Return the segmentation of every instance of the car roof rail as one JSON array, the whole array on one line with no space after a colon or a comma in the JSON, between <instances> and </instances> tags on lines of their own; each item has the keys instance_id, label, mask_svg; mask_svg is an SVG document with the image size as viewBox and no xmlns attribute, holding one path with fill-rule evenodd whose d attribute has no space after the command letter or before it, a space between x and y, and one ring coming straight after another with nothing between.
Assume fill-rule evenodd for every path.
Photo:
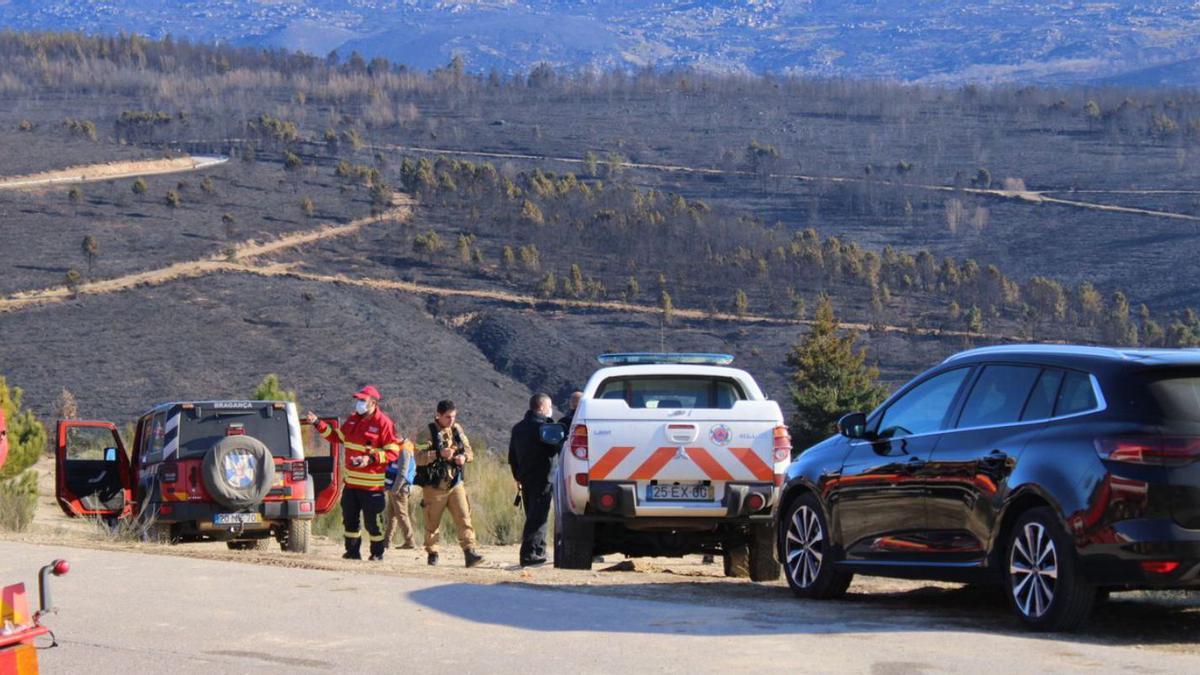
<instances>
[{"instance_id":1,"label":"car roof rail","mask_svg":"<svg viewBox=\"0 0 1200 675\"><path fill-rule=\"evenodd\" d=\"M603 366L648 365L667 364L690 365L729 366L735 358L730 354L710 353L666 353L632 352L630 353L609 353L598 355L596 360Z\"/></svg>"},{"instance_id":2,"label":"car roof rail","mask_svg":"<svg viewBox=\"0 0 1200 675\"><path fill-rule=\"evenodd\" d=\"M1127 360L1135 356L1134 349L1129 352L1109 347L1102 347L1079 345L1027 344L1016 344L1014 345L997 345L981 347L967 350L951 355L945 359L945 363L968 357L983 355L1027 354L1066 355L1088 356L1123 360Z\"/></svg>"}]
</instances>

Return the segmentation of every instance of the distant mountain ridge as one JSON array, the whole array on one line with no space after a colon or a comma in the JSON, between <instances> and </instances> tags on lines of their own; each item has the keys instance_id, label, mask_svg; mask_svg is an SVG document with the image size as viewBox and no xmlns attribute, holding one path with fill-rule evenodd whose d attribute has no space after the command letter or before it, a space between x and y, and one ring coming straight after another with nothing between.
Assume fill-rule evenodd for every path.
<instances>
[{"instance_id":1,"label":"distant mountain ridge","mask_svg":"<svg viewBox=\"0 0 1200 675\"><path fill-rule=\"evenodd\" d=\"M860 0L486 0L453 2L429 0L123 0L0 0L0 27L18 30L75 30L105 33L130 32L266 47L281 47L322 55L334 50L345 56L355 50L368 59L379 56L420 69L441 65L458 53L474 71L525 72L542 61L557 67L689 67L716 71L798 73L826 77L870 78L954 83L1011 81L1064 83L1117 81L1126 84L1175 85L1195 85L1195 67L1174 65L1200 58L1200 4L1184 0L1046 3L1032 0L871 2Z\"/></svg>"}]
</instances>

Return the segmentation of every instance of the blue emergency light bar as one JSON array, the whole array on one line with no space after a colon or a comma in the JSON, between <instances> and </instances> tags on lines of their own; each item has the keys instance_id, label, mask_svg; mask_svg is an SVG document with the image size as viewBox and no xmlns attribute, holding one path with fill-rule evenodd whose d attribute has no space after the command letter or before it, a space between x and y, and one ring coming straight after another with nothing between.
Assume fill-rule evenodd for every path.
<instances>
[{"instance_id":1,"label":"blue emergency light bar","mask_svg":"<svg viewBox=\"0 0 1200 675\"><path fill-rule=\"evenodd\" d=\"M598 355L597 360L603 366L666 364L728 366L733 362L734 357L728 354L710 353L610 353Z\"/></svg>"}]
</instances>

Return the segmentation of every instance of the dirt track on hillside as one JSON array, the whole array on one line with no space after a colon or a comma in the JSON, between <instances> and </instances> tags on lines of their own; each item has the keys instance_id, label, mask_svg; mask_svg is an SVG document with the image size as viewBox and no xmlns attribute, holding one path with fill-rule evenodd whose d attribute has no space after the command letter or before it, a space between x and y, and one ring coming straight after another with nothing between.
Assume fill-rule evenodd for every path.
<instances>
[{"instance_id":1,"label":"dirt track on hillside","mask_svg":"<svg viewBox=\"0 0 1200 675\"><path fill-rule=\"evenodd\" d=\"M255 269L245 266L257 258L328 239L353 234L366 226L386 220L405 220L412 214L412 201L405 196L396 195L393 200L393 208L379 215L361 218L341 225L323 225L314 229L291 233L265 242L247 241L232 247L224 254L218 254L197 260L176 263L162 268L111 278L80 283L75 290L64 286L20 292L0 299L0 314L39 305L67 300L79 295L95 295L119 292L143 286L153 286L183 279L200 277L219 272L251 271L266 274L273 274L281 270L281 265L268 265Z\"/></svg>"},{"instance_id":2,"label":"dirt track on hillside","mask_svg":"<svg viewBox=\"0 0 1200 675\"><path fill-rule=\"evenodd\" d=\"M77 166L25 175L0 178L0 190L16 190L35 189L60 184L82 183L145 176L193 171L213 167L227 162L229 158L221 156L185 156L185 157L117 162Z\"/></svg>"},{"instance_id":3,"label":"dirt track on hillside","mask_svg":"<svg viewBox=\"0 0 1200 675\"><path fill-rule=\"evenodd\" d=\"M393 208L380 215L361 218L342 225L323 225L318 228L291 233L265 242L249 241L234 246L225 253L173 264L162 268L111 278L80 283L74 290L64 286L24 291L0 298L0 314L68 300L80 295L96 295L120 292L143 286L154 286L178 280L201 277L220 272L235 272L274 277L284 276L314 282L350 285L377 290L419 295L450 297L455 296L494 301L519 306L548 305L567 310L598 310L610 312L653 315L663 313L658 306L612 301L596 301L549 298L492 290L449 288L403 281L316 274L300 271L298 263L279 262L259 265L254 264L258 258L325 240L354 234L366 226L386 220L404 220L412 217L413 199L397 192L393 198ZM922 336L931 335L997 341L1015 341L1015 336L889 325L873 325L857 322L840 322L840 329L862 332L877 330L884 332ZM676 318L785 325L812 325L812 321L747 314L742 315L678 308L672 312Z\"/></svg>"}]
</instances>

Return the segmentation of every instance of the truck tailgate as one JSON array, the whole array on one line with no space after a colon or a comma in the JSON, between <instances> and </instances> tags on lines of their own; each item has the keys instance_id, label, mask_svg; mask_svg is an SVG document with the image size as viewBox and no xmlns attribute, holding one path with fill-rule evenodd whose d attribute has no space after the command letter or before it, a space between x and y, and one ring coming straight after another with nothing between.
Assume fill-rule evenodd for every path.
<instances>
[{"instance_id":1,"label":"truck tailgate","mask_svg":"<svg viewBox=\"0 0 1200 675\"><path fill-rule=\"evenodd\" d=\"M779 408L770 401L741 401L730 409L631 409L621 401L586 401L589 444L589 480L594 481L634 481L650 483L707 482L718 487L727 482L771 482L775 474L774 434L779 422ZM719 499L722 494L719 488L714 496Z\"/></svg>"}]
</instances>

